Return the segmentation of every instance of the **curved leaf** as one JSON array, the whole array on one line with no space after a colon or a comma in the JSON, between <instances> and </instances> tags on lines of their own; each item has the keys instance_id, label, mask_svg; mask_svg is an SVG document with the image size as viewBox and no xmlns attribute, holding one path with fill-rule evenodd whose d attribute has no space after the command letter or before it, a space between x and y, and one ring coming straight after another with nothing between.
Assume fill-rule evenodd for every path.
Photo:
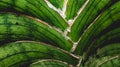
<instances>
[{"instance_id":1,"label":"curved leaf","mask_svg":"<svg viewBox=\"0 0 120 67\"><path fill-rule=\"evenodd\" d=\"M57 12L53 10L48 6L44 0L36 0L38 1L32 0L0 0L0 12L1 10L4 11L10 11L14 12L15 10L28 15L36 17L42 20L47 22L49 24L56 27L61 29L63 32L67 27L68 25L65 21Z\"/></svg>"},{"instance_id":2,"label":"curved leaf","mask_svg":"<svg viewBox=\"0 0 120 67\"><path fill-rule=\"evenodd\" d=\"M88 26L98 17L100 13L101 13L107 9L108 9L108 6L114 3L114 1L108 0L89 0L88 4L86 6L79 16L78 17L77 19L76 17L76 21L75 19L74 23L71 28L71 32L69 33L68 34L69 37L75 42L77 42L81 36L85 31Z\"/></svg>"},{"instance_id":3,"label":"curved leaf","mask_svg":"<svg viewBox=\"0 0 120 67\"><path fill-rule=\"evenodd\" d=\"M72 45L69 41L67 41L63 35L54 29L44 23L45 22L34 20L33 18L29 18L24 16L20 16L19 14L19 16L10 14L8 13L4 13L6 14L0 14L0 43L4 43L18 40L29 40L40 41L51 44L55 46L57 46L61 48L67 50L71 50L69 49L73 46Z\"/></svg>"},{"instance_id":4,"label":"curved leaf","mask_svg":"<svg viewBox=\"0 0 120 67\"><path fill-rule=\"evenodd\" d=\"M0 47L0 67L6 67L13 66L17 64L18 65L19 65L20 67L22 62L22 65L26 65L26 63L29 64L33 62L34 60L41 59L54 59L64 61L70 64L76 65L75 64L77 63L77 59L72 56L68 53L64 52L64 51L54 47L50 46L47 46L49 45L43 43L33 42L27 41L29 42L25 41L20 41L22 42L16 42L10 43Z\"/></svg>"},{"instance_id":5,"label":"curved leaf","mask_svg":"<svg viewBox=\"0 0 120 67\"><path fill-rule=\"evenodd\" d=\"M120 4L120 0L66 0L0 0L0 54L0 67L41 67L74 67L119 67L120 65ZM26 15L21 15L21 14L25 14ZM74 54L70 53L73 52Z\"/></svg>"},{"instance_id":6,"label":"curved leaf","mask_svg":"<svg viewBox=\"0 0 120 67\"><path fill-rule=\"evenodd\" d=\"M120 4L119 6L120 2L117 2L117 3L101 14L101 16L91 25L81 37L81 41L80 39L78 46L75 51L75 53L80 54L82 54L86 47L88 47L90 41L92 41L92 38L98 35L101 31L105 29L117 21L119 21L120 20L119 16L120 18L120 12L119 14L120 9L119 11L120 7Z\"/></svg>"},{"instance_id":7,"label":"curved leaf","mask_svg":"<svg viewBox=\"0 0 120 67\"><path fill-rule=\"evenodd\" d=\"M39 61L38 61L30 65L30 67L68 67L70 66L60 61L56 60L41 60Z\"/></svg>"},{"instance_id":8,"label":"curved leaf","mask_svg":"<svg viewBox=\"0 0 120 67\"><path fill-rule=\"evenodd\" d=\"M114 44L110 44L98 50L96 55L100 57L109 56L113 56L118 54L119 56L120 54L120 43L116 43Z\"/></svg>"},{"instance_id":9,"label":"curved leaf","mask_svg":"<svg viewBox=\"0 0 120 67\"><path fill-rule=\"evenodd\" d=\"M109 32L108 33L104 34L98 38L93 40L92 43L89 43L90 45L88 45L88 49L87 49L84 51L84 56L85 56L85 58L88 58L90 55L93 55L94 53L96 53L97 50L99 50L100 48L104 48L107 44L106 42L110 42L110 44L115 42L114 41L112 42L112 39L116 40L115 39L119 39L120 38L120 28L116 28L116 29L112 30ZM118 42L120 42L119 40ZM109 44L109 43L108 44Z\"/></svg>"},{"instance_id":10,"label":"curved leaf","mask_svg":"<svg viewBox=\"0 0 120 67\"><path fill-rule=\"evenodd\" d=\"M91 58L87 64L86 63L85 67L119 67L120 65L120 56L116 56L110 57L112 56L105 56L107 57L98 58L100 59L95 58Z\"/></svg>"},{"instance_id":11,"label":"curved leaf","mask_svg":"<svg viewBox=\"0 0 120 67\"><path fill-rule=\"evenodd\" d=\"M64 0L47 0L52 4L56 7L56 8L61 9L63 8Z\"/></svg>"},{"instance_id":12,"label":"curved leaf","mask_svg":"<svg viewBox=\"0 0 120 67\"><path fill-rule=\"evenodd\" d=\"M66 18L67 20L72 19L74 19L75 15L76 17L79 10L85 2L86 1L88 0L68 0L66 11Z\"/></svg>"}]
</instances>

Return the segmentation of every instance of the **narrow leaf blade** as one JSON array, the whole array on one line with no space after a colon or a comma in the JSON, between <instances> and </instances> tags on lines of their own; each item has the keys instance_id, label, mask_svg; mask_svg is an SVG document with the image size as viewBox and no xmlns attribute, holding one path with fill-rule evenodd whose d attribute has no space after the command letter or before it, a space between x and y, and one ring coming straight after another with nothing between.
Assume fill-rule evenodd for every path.
<instances>
[{"instance_id":1,"label":"narrow leaf blade","mask_svg":"<svg viewBox=\"0 0 120 67\"><path fill-rule=\"evenodd\" d=\"M23 67L25 65L26 65L27 62L28 64L32 63L36 60L41 59L54 59L67 62L67 63L75 65L77 63L77 59L73 57L67 53L59 49L48 45L43 43L27 41L18 41L20 42L16 42L10 43L0 47L0 66L3 67L3 66L6 67L12 66L19 65L19 67L22 67L20 66L22 62ZM73 61L75 62L72 62Z\"/></svg>"},{"instance_id":2,"label":"narrow leaf blade","mask_svg":"<svg viewBox=\"0 0 120 67\"><path fill-rule=\"evenodd\" d=\"M77 14L80 9L85 2L86 1L88 0L68 0L66 12L66 18L67 20L74 19L75 16L77 16Z\"/></svg>"},{"instance_id":3,"label":"narrow leaf blade","mask_svg":"<svg viewBox=\"0 0 120 67\"><path fill-rule=\"evenodd\" d=\"M19 15L19 16L12 14L7 13L3 13L1 14L0 15L0 35L1 33L0 38L0 43L5 43L14 41L19 40L28 40L41 41L46 43L53 44L53 45L69 51L72 46L72 44L60 33L53 28L47 25L42 21L38 21L33 18L32 18L25 16Z\"/></svg>"},{"instance_id":4,"label":"narrow leaf blade","mask_svg":"<svg viewBox=\"0 0 120 67\"><path fill-rule=\"evenodd\" d=\"M46 22L51 25L61 29L63 32L68 26L68 25L64 19L55 11L48 6L44 0L36 0L38 1L32 0L0 0L0 11L13 11L11 12L19 11L16 13L21 13L35 17L40 19Z\"/></svg>"}]
</instances>

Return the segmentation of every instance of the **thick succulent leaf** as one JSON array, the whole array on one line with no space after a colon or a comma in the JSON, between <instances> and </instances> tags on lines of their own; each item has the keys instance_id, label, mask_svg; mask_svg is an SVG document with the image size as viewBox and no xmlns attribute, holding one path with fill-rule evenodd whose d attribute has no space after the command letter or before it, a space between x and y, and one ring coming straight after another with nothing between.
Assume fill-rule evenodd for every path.
<instances>
[{"instance_id":1,"label":"thick succulent leaf","mask_svg":"<svg viewBox=\"0 0 120 67\"><path fill-rule=\"evenodd\" d=\"M100 57L108 56L112 56L113 54L113 56L118 54L119 56L120 54L120 43L113 43L115 44L110 44L98 50L96 55Z\"/></svg>"},{"instance_id":2,"label":"thick succulent leaf","mask_svg":"<svg viewBox=\"0 0 120 67\"><path fill-rule=\"evenodd\" d=\"M0 0L0 54L0 67L54 67L119 67L120 65L120 4L120 0ZM73 52L74 54L70 53ZM23 14L25 15L20 15Z\"/></svg>"},{"instance_id":3,"label":"thick succulent leaf","mask_svg":"<svg viewBox=\"0 0 120 67\"><path fill-rule=\"evenodd\" d=\"M69 67L69 65L67 65L67 64L57 60L39 60L41 61L34 62L34 63L29 66L31 67Z\"/></svg>"},{"instance_id":4,"label":"thick succulent leaf","mask_svg":"<svg viewBox=\"0 0 120 67\"><path fill-rule=\"evenodd\" d=\"M50 8L44 0L0 0L0 11L10 11L15 12L15 10L22 13L36 17L42 20L47 22L49 24L56 27L61 29L63 32L67 27L68 25L65 21L57 12Z\"/></svg>"},{"instance_id":5,"label":"thick succulent leaf","mask_svg":"<svg viewBox=\"0 0 120 67\"><path fill-rule=\"evenodd\" d=\"M80 39L77 49L75 51L76 54L82 54L86 47L88 47L90 41L92 41L92 38L98 35L101 31L105 29L117 21L119 21L120 20L119 16L120 18L120 12L119 14L120 9L119 11L120 7L120 4L119 6L120 2L117 2L116 4L111 7L101 14L99 18L87 29L81 37L81 41Z\"/></svg>"},{"instance_id":6,"label":"thick succulent leaf","mask_svg":"<svg viewBox=\"0 0 120 67\"><path fill-rule=\"evenodd\" d=\"M98 58L100 59L95 58L91 58L87 64L85 64L85 67L119 67L120 65L120 56L112 56L114 57L110 56L105 56L107 57Z\"/></svg>"},{"instance_id":7,"label":"thick succulent leaf","mask_svg":"<svg viewBox=\"0 0 120 67\"><path fill-rule=\"evenodd\" d=\"M93 43L89 45L91 46L98 47L103 44L107 41L111 40L115 38L120 38L120 27L113 29L109 32L108 32L105 34L104 34L98 38L97 38L92 42Z\"/></svg>"},{"instance_id":8,"label":"thick succulent leaf","mask_svg":"<svg viewBox=\"0 0 120 67\"><path fill-rule=\"evenodd\" d=\"M0 43L5 43L18 40L27 40L40 41L51 44L55 46L57 46L61 48L66 50L70 50L70 49L72 46L72 44L68 41L66 39L63 35L51 27L45 24L43 23L45 22L34 20L33 18L29 18L25 16L15 15L14 15L7 13L4 14L3 12L1 15L0 13Z\"/></svg>"},{"instance_id":9,"label":"thick succulent leaf","mask_svg":"<svg viewBox=\"0 0 120 67\"><path fill-rule=\"evenodd\" d=\"M56 7L56 8L61 9L63 8L64 0L47 0L52 4Z\"/></svg>"},{"instance_id":10,"label":"thick succulent leaf","mask_svg":"<svg viewBox=\"0 0 120 67\"><path fill-rule=\"evenodd\" d=\"M43 43L33 42L27 41L29 42L25 41L20 41L22 42L16 42L10 43L0 47L0 67L8 67L17 65L26 65L26 63L28 64L33 62L34 61L38 59L54 59L64 61L68 63L73 65L77 64L77 59L70 55L69 53L65 52L64 51L59 49ZM22 66L18 66L20 67Z\"/></svg>"},{"instance_id":11,"label":"thick succulent leaf","mask_svg":"<svg viewBox=\"0 0 120 67\"><path fill-rule=\"evenodd\" d=\"M93 53L96 53L97 50L99 50L100 48L104 48L106 45L109 44L109 41L110 43L114 43L114 40L115 40L115 42L120 42L119 38L120 38L120 28L116 28L116 29L112 30L111 31L105 34L104 34L98 38L93 40L92 43L88 43L90 44L87 50L87 49L84 51L84 54L86 54L86 55L84 55L86 59L87 57L89 57L89 55L93 55ZM116 41L117 38L119 41ZM113 40L113 39L115 39ZM107 43L108 42L108 43Z\"/></svg>"},{"instance_id":12,"label":"thick succulent leaf","mask_svg":"<svg viewBox=\"0 0 120 67\"><path fill-rule=\"evenodd\" d=\"M88 0L68 0L66 11L66 18L67 20L74 19L75 15L76 17L79 10L85 2L86 1Z\"/></svg>"},{"instance_id":13,"label":"thick succulent leaf","mask_svg":"<svg viewBox=\"0 0 120 67\"><path fill-rule=\"evenodd\" d=\"M100 13L106 9L108 9L105 7L107 7L113 3L114 3L114 1L108 0L89 0L88 4L86 6L78 17L74 22L74 23L71 28L71 32L69 33L68 34L68 35L72 40L76 42L77 40L78 42L78 40L85 31L86 28L97 18Z\"/></svg>"}]
</instances>

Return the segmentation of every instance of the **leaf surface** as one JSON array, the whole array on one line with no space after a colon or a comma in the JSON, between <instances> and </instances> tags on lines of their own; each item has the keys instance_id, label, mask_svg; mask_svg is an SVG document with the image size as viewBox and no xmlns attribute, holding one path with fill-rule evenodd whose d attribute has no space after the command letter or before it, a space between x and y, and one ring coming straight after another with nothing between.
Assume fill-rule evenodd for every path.
<instances>
[{"instance_id":1,"label":"leaf surface","mask_svg":"<svg viewBox=\"0 0 120 67\"><path fill-rule=\"evenodd\" d=\"M7 13L3 14L5 13L1 14L0 15L0 41L1 43L5 43L14 41L19 40L30 40L43 42L47 43L52 44L55 46L62 48L66 50L70 50L70 49L72 46L72 44L60 33L53 28L47 25L42 21L38 21L32 18L31 18L24 16L19 15L19 16Z\"/></svg>"},{"instance_id":2,"label":"leaf surface","mask_svg":"<svg viewBox=\"0 0 120 67\"><path fill-rule=\"evenodd\" d=\"M39 61L34 63L29 66L32 67L68 67L70 66L62 62L55 60L41 60Z\"/></svg>"},{"instance_id":3,"label":"leaf surface","mask_svg":"<svg viewBox=\"0 0 120 67\"><path fill-rule=\"evenodd\" d=\"M82 7L85 2L86 1L88 0L68 0L66 11L66 18L67 20L74 19L75 15L76 17L78 13L80 8Z\"/></svg>"},{"instance_id":4,"label":"leaf surface","mask_svg":"<svg viewBox=\"0 0 120 67\"><path fill-rule=\"evenodd\" d=\"M42 20L46 22L51 25L61 29L63 32L68 26L68 24L66 22L57 12L50 8L44 0L36 0L38 1L32 0L0 0L0 11L12 11L13 12L17 11L17 13L22 13L28 15L33 16Z\"/></svg>"},{"instance_id":5,"label":"leaf surface","mask_svg":"<svg viewBox=\"0 0 120 67\"><path fill-rule=\"evenodd\" d=\"M82 34L83 34L90 24L94 23L93 22L99 15L101 13L107 9L109 9L105 7L107 7L111 4L115 3L110 0L89 0L88 4L86 6L81 13L76 19L74 22L74 23L71 28L71 32L69 33L68 34L69 37L75 42L77 42L80 38Z\"/></svg>"},{"instance_id":6,"label":"leaf surface","mask_svg":"<svg viewBox=\"0 0 120 67\"><path fill-rule=\"evenodd\" d=\"M47 0L52 4L56 7L56 8L61 9L63 8L64 0Z\"/></svg>"},{"instance_id":7,"label":"leaf surface","mask_svg":"<svg viewBox=\"0 0 120 67\"><path fill-rule=\"evenodd\" d=\"M54 59L67 62L70 64L76 65L75 64L77 63L77 59L72 56L69 54L65 52L64 51L54 47L50 46L46 44L37 42L25 41L18 41L20 42L16 42L10 43L0 47L0 66L2 67L6 67L18 65L20 66L18 67L22 67L19 65L24 65L30 64L36 60L39 59ZM75 62L72 62L73 61Z\"/></svg>"},{"instance_id":8,"label":"leaf surface","mask_svg":"<svg viewBox=\"0 0 120 67\"><path fill-rule=\"evenodd\" d=\"M120 15L119 10L120 12L119 8L119 4L120 2L118 2L112 6L100 15L100 17L90 26L82 36L78 46L75 52L75 53L80 54L82 54L85 49L83 48L88 47L90 41L92 41L92 38L96 36L102 31L117 21L119 21L120 19L119 20Z\"/></svg>"}]
</instances>

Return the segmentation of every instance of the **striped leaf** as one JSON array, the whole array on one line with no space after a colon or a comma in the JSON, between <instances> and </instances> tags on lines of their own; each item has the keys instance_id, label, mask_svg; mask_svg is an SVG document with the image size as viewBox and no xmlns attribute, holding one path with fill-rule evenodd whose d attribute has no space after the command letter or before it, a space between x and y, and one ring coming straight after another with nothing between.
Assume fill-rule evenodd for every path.
<instances>
[{"instance_id":1,"label":"striped leaf","mask_svg":"<svg viewBox=\"0 0 120 67\"><path fill-rule=\"evenodd\" d=\"M18 15L20 16L10 14L8 13L3 13L5 14L0 14L0 35L1 33L0 37L0 41L1 43L5 43L18 40L28 40L41 41L46 43L53 44L55 46L57 46L61 48L67 50L71 50L69 49L73 46L72 45L69 41L68 42L64 36L53 28L45 24L44 22L35 20L31 18L24 16L22 16Z\"/></svg>"},{"instance_id":2,"label":"striped leaf","mask_svg":"<svg viewBox=\"0 0 120 67\"><path fill-rule=\"evenodd\" d=\"M50 46L49 46L46 44L37 42L25 41L21 41L19 42L15 42L7 44L1 47L0 48L0 67L13 67L18 66L16 67L21 67L28 64L28 65L32 63L33 61L37 61L37 59L54 59L58 60L65 61L70 64L74 64L73 65L77 64L77 59L72 56L68 53L64 52L64 51L54 47ZM72 62L73 61L75 62Z\"/></svg>"},{"instance_id":3,"label":"striped leaf","mask_svg":"<svg viewBox=\"0 0 120 67\"><path fill-rule=\"evenodd\" d=\"M81 36L85 31L88 26L92 23L93 23L93 22L99 15L101 13L107 9L105 8L114 3L113 1L109 0L90 0L86 6L81 13L74 22L74 23L71 28L71 32L69 33L68 34L69 37L75 42L77 42ZM109 9L108 11L110 11Z\"/></svg>"},{"instance_id":4,"label":"striped leaf","mask_svg":"<svg viewBox=\"0 0 120 67\"><path fill-rule=\"evenodd\" d=\"M12 12L17 11L24 14L28 15L33 16L47 22L49 24L56 27L61 29L63 31L67 28L68 24L66 22L57 12L50 8L44 0L36 0L38 1L32 0L0 0L0 10L3 11L14 11Z\"/></svg>"},{"instance_id":5,"label":"striped leaf","mask_svg":"<svg viewBox=\"0 0 120 67\"><path fill-rule=\"evenodd\" d=\"M70 67L68 65L60 61L56 60L42 60L38 61L30 65L30 67Z\"/></svg>"},{"instance_id":6,"label":"striped leaf","mask_svg":"<svg viewBox=\"0 0 120 67\"><path fill-rule=\"evenodd\" d=\"M0 67L119 67L120 65L120 0L0 0Z\"/></svg>"},{"instance_id":7,"label":"striped leaf","mask_svg":"<svg viewBox=\"0 0 120 67\"><path fill-rule=\"evenodd\" d=\"M61 9L63 8L64 0L47 0L52 4L56 7L56 8Z\"/></svg>"},{"instance_id":8,"label":"striped leaf","mask_svg":"<svg viewBox=\"0 0 120 67\"><path fill-rule=\"evenodd\" d=\"M119 11L120 6L119 8L120 4L119 6L120 2L119 2L115 4L108 9L100 15L100 17L89 27L81 37L81 39L77 48L76 49L75 53L80 54L82 54L86 47L88 47L90 41L92 41L93 37L97 36L100 32L103 32L101 31L105 29L117 21L119 21L120 20L119 16L120 18L120 12L119 14L120 9Z\"/></svg>"},{"instance_id":9,"label":"striped leaf","mask_svg":"<svg viewBox=\"0 0 120 67\"><path fill-rule=\"evenodd\" d=\"M75 15L76 17L80 9L83 5L85 2L86 1L88 0L68 0L66 10L66 19L69 20L74 19Z\"/></svg>"},{"instance_id":10,"label":"striped leaf","mask_svg":"<svg viewBox=\"0 0 120 67\"><path fill-rule=\"evenodd\" d=\"M120 56L115 56L113 57L109 56L105 56L107 57L103 57L98 59L94 58L90 59L90 63L89 61L85 66L86 67L108 67L106 66L111 67L119 67L120 65Z\"/></svg>"},{"instance_id":11,"label":"striped leaf","mask_svg":"<svg viewBox=\"0 0 120 67\"><path fill-rule=\"evenodd\" d=\"M94 53L98 52L96 51L107 46L108 45L109 47L109 44L116 43L120 42L119 40L120 36L120 28L116 28L118 29L115 29L105 34L104 34L98 38L96 39L95 37L94 41L91 41L93 42L89 45L88 50L87 48L84 52L85 56L84 54L85 58L87 58L91 55L94 55ZM119 52L119 49L115 49L118 50ZM120 45L116 46L117 47ZM110 47L112 48L111 45ZM114 51L113 53L115 53Z\"/></svg>"}]
</instances>

